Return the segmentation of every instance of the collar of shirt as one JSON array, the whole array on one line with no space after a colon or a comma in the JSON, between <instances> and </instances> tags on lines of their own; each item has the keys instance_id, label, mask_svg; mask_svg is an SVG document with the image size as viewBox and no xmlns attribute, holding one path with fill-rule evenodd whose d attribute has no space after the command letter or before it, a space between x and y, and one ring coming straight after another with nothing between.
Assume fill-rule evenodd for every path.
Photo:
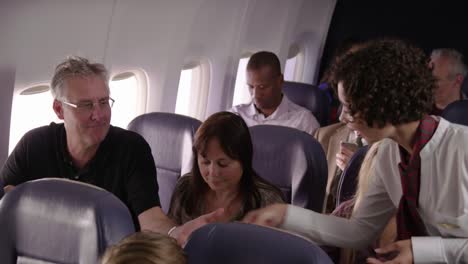
<instances>
[{"instance_id":1,"label":"collar of shirt","mask_svg":"<svg viewBox=\"0 0 468 264\"><path fill-rule=\"evenodd\" d=\"M353 130L350 134L349 132L348 138L348 142L354 142L352 143L356 142L357 138L357 136L355 132ZM361 139L363 146L367 146L368 144L368 142L364 139L366 138L361 138Z\"/></svg>"},{"instance_id":2,"label":"collar of shirt","mask_svg":"<svg viewBox=\"0 0 468 264\"><path fill-rule=\"evenodd\" d=\"M255 106L253 98L249 105L247 113L247 115L256 120L271 120L278 119L282 114L289 112L291 102L283 93L281 102L279 105L276 109L270 116L266 117L261 113L259 112Z\"/></svg>"},{"instance_id":3,"label":"collar of shirt","mask_svg":"<svg viewBox=\"0 0 468 264\"><path fill-rule=\"evenodd\" d=\"M60 135L58 138L58 142L62 153L63 161L68 169L69 174L67 178L71 178L77 180L87 180L81 179L91 172L98 162L104 163L107 157L106 152L107 147L109 139L108 139L112 129L112 125L109 129L108 133L103 141L98 148L95 155L83 168L79 169L74 166L72 158L68 150L67 143L67 138L66 131L64 127L59 131ZM95 184L91 182L87 183Z\"/></svg>"},{"instance_id":4,"label":"collar of shirt","mask_svg":"<svg viewBox=\"0 0 468 264\"><path fill-rule=\"evenodd\" d=\"M461 92L461 100L465 100L468 99L467 95L462 91Z\"/></svg>"}]
</instances>

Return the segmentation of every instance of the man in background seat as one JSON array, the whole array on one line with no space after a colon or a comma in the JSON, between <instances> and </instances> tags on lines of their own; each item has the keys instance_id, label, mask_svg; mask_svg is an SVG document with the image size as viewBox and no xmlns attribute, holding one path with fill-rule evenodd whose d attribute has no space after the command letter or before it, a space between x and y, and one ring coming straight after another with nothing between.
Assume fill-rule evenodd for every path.
<instances>
[{"instance_id":1,"label":"man in background seat","mask_svg":"<svg viewBox=\"0 0 468 264\"><path fill-rule=\"evenodd\" d=\"M330 214L336 208L336 195L341 175L351 158L360 146L367 145L367 142L359 135L348 128L344 123L341 122L317 129L313 136L321 144L327 159L328 173L327 184L324 201L323 213Z\"/></svg>"},{"instance_id":2,"label":"man in background seat","mask_svg":"<svg viewBox=\"0 0 468 264\"><path fill-rule=\"evenodd\" d=\"M0 177L5 185L5 191L11 190L14 186L27 181L48 177L67 178L95 185L112 193L120 199L130 210L137 230L141 228L171 235L178 239L179 243L183 244L192 231L209 222L216 221L223 213L223 209L202 216L176 228L174 223L164 214L160 207L155 165L148 143L139 135L133 132L110 125L111 115L111 108L114 102L110 95L108 83L108 73L103 64L91 63L86 59L79 57L70 57L56 67L51 83L51 91L54 98L53 109L59 119L65 122L60 124L55 123L34 129L25 134L8 158L0 173Z\"/></svg>"},{"instance_id":3,"label":"man in background seat","mask_svg":"<svg viewBox=\"0 0 468 264\"><path fill-rule=\"evenodd\" d=\"M434 95L435 103L431 114L440 115L447 105L455 101L467 99L467 96L462 92L461 87L467 72L467 67L463 61L463 55L455 49L447 49L437 49L432 51L429 67L432 68L433 74L436 79L436 89Z\"/></svg>"},{"instance_id":4,"label":"man in background seat","mask_svg":"<svg viewBox=\"0 0 468 264\"><path fill-rule=\"evenodd\" d=\"M282 93L283 77L279 60L274 53L266 51L261 51L252 55L247 65L247 83L252 99L250 103L235 106L229 111L237 113L242 117L248 126L263 125L277 125L295 128L311 134L320 126L317 120L310 111L292 102Z\"/></svg>"}]
</instances>

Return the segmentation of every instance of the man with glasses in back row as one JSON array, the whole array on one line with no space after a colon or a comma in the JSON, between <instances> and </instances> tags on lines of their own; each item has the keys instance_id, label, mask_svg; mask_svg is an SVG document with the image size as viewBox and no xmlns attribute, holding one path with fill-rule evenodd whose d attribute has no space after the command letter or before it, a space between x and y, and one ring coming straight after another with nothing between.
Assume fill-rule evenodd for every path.
<instances>
[{"instance_id":1,"label":"man with glasses in back row","mask_svg":"<svg viewBox=\"0 0 468 264\"><path fill-rule=\"evenodd\" d=\"M429 67L432 69L433 74L436 79L436 88L434 92L434 105L431 114L436 115L441 115L444 109L450 104L459 100L466 100L467 96L462 92L462 85L466 76L468 69L464 62L463 54L454 49L443 48L433 50L430 57Z\"/></svg>"},{"instance_id":2,"label":"man with glasses in back row","mask_svg":"<svg viewBox=\"0 0 468 264\"><path fill-rule=\"evenodd\" d=\"M59 119L65 122L60 124L55 123L34 129L25 134L8 158L0 173L0 178L4 183L7 192L17 185L27 181L49 177L66 178L95 185L112 193L125 203L131 213L137 230L144 229L162 233L167 233L176 238L183 245L191 232L197 228L222 216L223 210L221 209L193 220L178 228L163 212L160 207L155 166L150 147L143 137L133 132L110 125L112 105L114 101L110 96L107 71L103 64L91 63L86 59L79 57L70 57L56 67L51 83L51 91L54 98L53 109Z\"/></svg>"}]
</instances>

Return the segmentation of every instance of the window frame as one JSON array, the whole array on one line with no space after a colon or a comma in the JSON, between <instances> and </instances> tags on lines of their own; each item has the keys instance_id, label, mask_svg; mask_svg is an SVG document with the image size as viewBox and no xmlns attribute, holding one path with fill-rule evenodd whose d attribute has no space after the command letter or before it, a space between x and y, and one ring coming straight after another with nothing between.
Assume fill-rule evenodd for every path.
<instances>
[{"instance_id":1,"label":"window frame","mask_svg":"<svg viewBox=\"0 0 468 264\"><path fill-rule=\"evenodd\" d=\"M178 114L189 116L196 119L203 120L205 116L208 103L208 97L211 84L211 64L209 60L205 58L196 60L192 60L184 64L180 72L178 85L177 90L176 102L174 108L174 112ZM187 113L179 112L177 110L177 106L179 98L179 93L182 71L186 70L192 70L192 78L190 86L190 99Z\"/></svg>"},{"instance_id":2,"label":"window frame","mask_svg":"<svg viewBox=\"0 0 468 264\"><path fill-rule=\"evenodd\" d=\"M136 94L136 103L135 108L136 110L135 115L129 122L138 116L143 114L147 112L148 91L149 87L148 82L149 84L149 79L146 73L143 69L133 69L129 70L123 70L113 74L111 76L109 79L109 91L112 98L112 92L111 83L114 81L119 81L127 79L133 77L135 77L137 85L136 84L137 89ZM119 99L113 98L116 99L119 103ZM114 112L112 114L114 117Z\"/></svg>"},{"instance_id":3,"label":"window frame","mask_svg":"<svg viewBox=\"0 0 468 264\"><path fill-rule=\"evenodd\" d=\"M255 52L252 52L248 51L243 53L242 53L237 62L236 78L235 78L233 90L232 101L232 108L236 105L242 104L246 104L250 102L241 102L243 101L237 102L235 100L236 96L235 98L237 88L239 88L241 84L240 83L238 87L239 74L240 74L244 74L244 78L245 82L246 83L242 84L249 94L250 94L250 90L249 92L248 89L246 81L246 68L240 73L239 71L239 67L242 59L247 59L246 63L246 67L247 67L248 61L250 58Z\"/></svg>"},{"instance_id":4,"label":"window frame","mask_svg":"<svg viewBox=\"0 0 468 264\"><path fill-rule=\"evenodd\" d=\"M294 70L292 75L292 79L286 81L299 82L303 82L304 75L305 61L305 49L304 45L296 44L292 44L289 49L288 55L285 64L284 74L286 71L286 65L289 60L295 57L296 57L296 61L294 66Z\"/></svg>"}]
</instances>

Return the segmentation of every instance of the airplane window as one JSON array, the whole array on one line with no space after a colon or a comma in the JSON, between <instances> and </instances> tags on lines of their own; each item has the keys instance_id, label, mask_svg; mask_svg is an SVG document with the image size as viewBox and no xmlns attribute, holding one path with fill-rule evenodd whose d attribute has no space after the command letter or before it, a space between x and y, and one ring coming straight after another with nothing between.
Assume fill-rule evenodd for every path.
<instances>
[{"instance_id":1,"label":"airplane window","mask_svg":"<svg viewBox=\"0 0 468 264\"><path fill-rule=\"evenodd\" d=\"M181 72L178 88L177 98L175 110L175 113L192 117L198 119L203 120L204 118L206 108L209 85L209 62L203 62L198 64L192 63L188 65L187 64Z\"/></svg>"},{"instance_id":2,"label":"airplane window","mask_svg":"<svg viewBox=\"0 0 468 264\"><path fill-rule=\"evenodd\" d=\"M245 104L250 102L251 98L251 96L248 88L246 82L246 68L250 57L245 57L240 59L237 71L235 86L234 91L233 102L233 106L240 104Z\"/></svg>"},{"instance_id":3,"label":"airplane window","mask_svg":"<svg viewBox=\"0 0 468 264\"><path fill-rule=\"evenodd\" d=\"M286 61L284 72L284 80L289 81L302 82L304 65L304 54L303 49L295 45L293 45L290 50L289 53L288 59Z\"/></svg>"},{"instance_id":4,"label":"airplane window","mask_svg":"<svg viewBox=\"0 0 468 264\"><path fill-rule=\"evenodd\" d=\"M291 58L286 61L284 73L284 79L288 81L295 81L294 79L294 75L296 67L297 60L297 56Z\"/></svg>"},{"instance_id":5,"label":"airplane window","mask_svg":"<svg viewBox=\"0 0 468 264\"><path fill-rule=\"evenodd\" d=\"M140 85L140 80L133 72L124 72L126 73L121 73L112 78L110 84L109 83L111 96L115 101L112 111L111 125L126 128L130 121L139 115L144 113L146 103L146 96L142 96L142 92L146 89L145 85Z\"/></svg>"},{"instance_id":6,"label":"airplane window","mask_svg":"<svg viewBox=\"0 0 468 264\"><path fill-rule=\"evenodd\" d=\"M191 116L190 111L190 100L192 89L191 90L193 74L194 69L189 69L187 70L182 70L179 82L178 89L177 99L175 112L178 114L187 115L187 116Z\"/></svg>"},{"instance_id":7,"label":"airplane window","mask_svg":"<svg viewBox=\"0 0 468 264\"><path fill-rule=\"evenodd\" d=\"M47 84L40 84L26 89L14 95L13 99L12 108L10 132L9 145L9 154L13 150L17 143L25 133L34 128L50 124L52 122L62 122L57 117L52 107L53 103L53 98L50 92L49 85Z\"/></svg>"}]
</instances>

